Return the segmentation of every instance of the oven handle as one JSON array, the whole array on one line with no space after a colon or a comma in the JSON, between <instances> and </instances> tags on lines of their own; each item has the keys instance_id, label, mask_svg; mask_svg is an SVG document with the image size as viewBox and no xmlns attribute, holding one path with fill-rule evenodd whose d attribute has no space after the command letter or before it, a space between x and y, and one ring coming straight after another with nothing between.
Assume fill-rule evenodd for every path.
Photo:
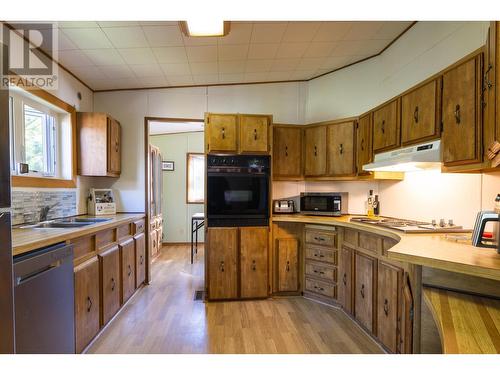
<instances>
[{"instance_id":1,"label":"oven handle","mask_svg":"<svg viewBox=\"0 0 500 375\"><path fill-rule=\"evenodd\" d=\"M224 177L229 175L232 176L236 175L241 176L252 176L265 177L269 177L269 174L266 172L238 172L228 172L230 171L222 172L215 172L207 171L207 176L210 177Z\"/></svg>"}]
</instances>

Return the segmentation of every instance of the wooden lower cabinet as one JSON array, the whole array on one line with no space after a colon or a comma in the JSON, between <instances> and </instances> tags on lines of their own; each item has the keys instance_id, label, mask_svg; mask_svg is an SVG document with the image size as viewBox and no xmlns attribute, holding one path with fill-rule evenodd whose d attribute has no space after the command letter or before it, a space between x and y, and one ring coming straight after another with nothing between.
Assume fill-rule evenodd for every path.
<instances>
[{"instance_id":1,"label":"wooden lower cabinet","mask_svg":"<svg viewBox=\"0 0 500 375\"><path fill-rule=\"evenodd\" d=\"M107 324L120 308L121 303L120 266L120 254L118 246L114 246L99 254L101 276L101 326Z\"/></svg>"},{"instance_id":2,"label":"wooden lower cabinet","mask_svg":"<svg viewBox=\"0 0 500 375\"><path fill-rule=\"evenodd\" d=\"M154 229L150 231L149 241L150 247L149 245L151 257L153 259L157 257L159 255L157 237L157 233L156 229Z\"/></svg>"},{"instance_id":3,"label":"wooden lower cabinet","mask_svg":"<svg viewBox=\"0 0 500 375\"><path fill-rule=\"evenodd\" d=\"M129 238L119 243L120 252L121 258L121 267L122 289L122 303L125 303L132 295L135 291L135 251L134 240L131 238Z\"/></svg>"},{"instance_id":4,"label":"wooden lower cabinet","mask_svg":"<svg viewBox=\"0 0 500 375\"><path fill-rule=\"evenodd\" d=\"M145 233L139 233L134 236L135 250L136 274L136 282L135 286L137 288L145 282L146 270L146 260L145 237Z\"/></svg>"},{"instance_id":5,"label":"wooden lower cabinet","mask_svg":"<svg viewBox=\"0 0 500 375\"><path fill-rule=\"evenodd\" d=\"M297 239L291 238L284 239L278 239L277 242L278 250L277 254L278 260L277 262L278 266L278 292L294 292L298 291L299 287L298 271L299 267L299 260L298 256L299 248L299 243Z\"/></svg>"},{"instance_id":6,"label":"wooden lower cabinet","mask_svg":"<svg viewBox=\"0 0 500 375\"><path fill-rule=\"evenodd\" d=\"M268 251L269 231L269 227L242 227L240 230L240 278L241 282L240 293L241 298L260 298L268 296Z\"/></svg>"},{"instance_id":7,"label":"wooden lower cabinet","mask_svg":"<svg viewBox=\"0 0 500 375\"><path fill-rule=\"evenodd\" d=\"M208 239L208 257L207 261L208 273L208 298L213 300L218 299L233 299L238 298L238 228L208 228L207 241Z\"/></svg>"},{"instance_id":8,"label":"wooden lower cabinet","mask_svg":"<svg viewBox=\"0 0 500 375\"><path fill-rule=\"evenodd\" d=\"M75 295L75 327L76 353L81 353L99 331L100 327L99 277L99 265L98 258L94 257L76 267L74 271Z\"/></svg>"},{"instance_id":9,"label":"wooden lower cabinet","mask_svg":"<svg viewBox=\"0 0 500 375\"><path fill-rule=\"evenodd\" d=\"M376 259L363 254L359 252L355 252L355 271L354 300L355 304L354 315L357 321L369 331L376 334L374 321L375 287L376 263Z\"/></svg>"},{"instance_id":10,"label":"wooden lower cabinet","mask_svg":"<svg viewBox=\"0 0 500 375\"><path fill-rule=\"evenodd\" d=\"M352 295L352 286L353 282L352 275L353 255L354 251L346 246L342 246L339 252L339 264L338 287L338 301L345 311L352 315L353 310Z\"/></svg>"},{"instance_id":11,"label":"wooden lower cabinet","mask_svg":"<svg viewBox=\"0 0 500 375\"><path fill-rule=\"evenodd\" d=\"M400 297L403 275L403 270L400 268L382 261L379 261L378 265L377 288L377 336L384 346L391 352L396 353L399 349L401 314L401 308Z\"/></svg>"}]
</instances>

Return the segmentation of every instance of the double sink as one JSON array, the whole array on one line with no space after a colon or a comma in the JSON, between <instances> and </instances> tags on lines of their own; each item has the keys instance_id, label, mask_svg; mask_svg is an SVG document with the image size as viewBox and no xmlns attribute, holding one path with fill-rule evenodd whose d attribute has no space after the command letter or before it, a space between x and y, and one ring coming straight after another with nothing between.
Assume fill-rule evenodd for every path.
<instances>
[{"instance_id":1,"label":"double sink","mask_svg":"<svg viewBox=\"0 0 500 375\"><path fill-rule=\"evenodd\" d=\"M66 218L62 219L46 221L34 224L24 225L17 227L23 229L38 229L61 228L77 228L104 222L111 220L111 218Z\"/></svg>"}]
</instances>

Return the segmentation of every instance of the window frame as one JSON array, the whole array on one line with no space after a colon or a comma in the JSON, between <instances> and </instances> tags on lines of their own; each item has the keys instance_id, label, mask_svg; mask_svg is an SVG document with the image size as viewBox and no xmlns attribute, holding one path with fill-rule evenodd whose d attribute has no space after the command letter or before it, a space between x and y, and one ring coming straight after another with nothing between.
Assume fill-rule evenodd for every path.
<instances>
[{"instance_id":1,"label":"window frame","mask_svg":"<svg viewBox=\"0 0 500 375\"><path fill-rule=\"evenodd\" d=\"M200 201L190 201L189 197L190 175L189 171L190 171L190 163L191 156L203 156L204 162L204 172L205 174L206 166L206 156L204 153L200 152L187 152L186 155L186 204L205 204L205 196L202 197L204 198ZM204 183L203 190L205 190L205 186L206 182L204 177Z\"/></svg>"},{"instance_id":2,"label":"window frame","mask_svg":"<svg viewBox=\"0 0 500 375\"><path fill-rule=\"evenodd\" d=\"M13 187L31 187L54 188L77 188L76 165L77 156L76 137L76 108L72 106L46 91L36 87L31 86L25 81L25 85L21 88L25 91L43 101L69 114L69 118L71 129L71 159L70 163L71 169L71 178L66 179L57 177L37 176L33 174L29 175L17 175L13 174L11 178ZM13 115L14 129L16 119ZM14 137L19 137L16 133ZM13 165L15 169L15 159Z\"/></svg>"}]
</instances>

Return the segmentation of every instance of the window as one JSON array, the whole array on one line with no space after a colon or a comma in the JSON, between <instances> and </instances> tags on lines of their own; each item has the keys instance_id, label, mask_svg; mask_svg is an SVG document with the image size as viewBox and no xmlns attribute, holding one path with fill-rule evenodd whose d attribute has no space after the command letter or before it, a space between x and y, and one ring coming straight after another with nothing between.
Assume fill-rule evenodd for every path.
<instances>
[{"instance_id":1,"label":"window","mask_svg":"<svg viewBox=\"0 0 500 375\"><path fill-rule=\"evenodd\" d=\"M205 158L204 154L196 153L187 153L187 166L186 170L187 180L187 193L186 191L187 199L187 203L193 203L200 204L204 203L204 193L205 165Z\"/></svg>"}]
</instances>

